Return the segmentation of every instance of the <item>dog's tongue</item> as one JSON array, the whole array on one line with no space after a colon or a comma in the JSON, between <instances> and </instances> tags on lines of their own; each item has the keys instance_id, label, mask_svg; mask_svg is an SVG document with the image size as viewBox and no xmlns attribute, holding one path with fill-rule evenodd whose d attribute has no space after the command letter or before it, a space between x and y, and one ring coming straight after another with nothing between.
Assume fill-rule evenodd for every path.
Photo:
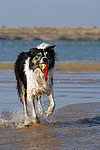
<instances>
[{"instance_id":1,"label":"dog's tongue","mask_svg":"<svg viewBox=\"0 0 100 150\"><path fill-rule=\"evenodd\" d=\"M46 81L47 81L48 69L48 64L46 62L45 64L41 64L40 67L43 71L44 72L45 80Z\"/></svg>"}]
</instances>

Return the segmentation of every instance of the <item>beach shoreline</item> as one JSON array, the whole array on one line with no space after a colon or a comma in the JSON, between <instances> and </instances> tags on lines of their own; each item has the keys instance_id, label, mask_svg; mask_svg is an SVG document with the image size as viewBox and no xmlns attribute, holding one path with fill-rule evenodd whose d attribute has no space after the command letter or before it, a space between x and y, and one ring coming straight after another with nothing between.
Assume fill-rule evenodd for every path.
<instances>
[{"instance_id":1,"label":"beach shoreline","mask_svg":"<svg viewBox=\"0 0 100 150\"><path fill-rule=\"evenodd\" d=\"M100 62L57 62L56 65L55 70L58 71L81 71L96 72L100 72ZM13 70L14 70L14 63L0 63L0 69L1 71L6 70L10 70L8 71Z\"/></svg>"}]
</instances>

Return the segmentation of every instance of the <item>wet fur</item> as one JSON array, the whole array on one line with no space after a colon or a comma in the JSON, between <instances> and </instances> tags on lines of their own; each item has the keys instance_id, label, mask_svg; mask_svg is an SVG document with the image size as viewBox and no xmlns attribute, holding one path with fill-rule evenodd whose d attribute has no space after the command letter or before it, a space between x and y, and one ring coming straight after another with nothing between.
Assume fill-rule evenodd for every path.
<instances>
[{"instance_id":1,"label":"wet fur","mask_svg":"<svg viewBox=\"0 0 100 150\"><path fill-rule=\"evenodd\" d=\"M44 94L42 95L46 94L49 98L50 102L50 106L46 112L46 115L49 116L52 114L55 107L55 105L53 93L53 71L55 64L55 60L56 56L54 50L55 45L53 46L48 45L50 44L42 43L42 44L37 47L38 48L33 48L28 52L22 52L18 57L16 61L14 69L17 82L17 88L20 99L23 103L25 116L25 125L29 125L30 124L29 119L27 107L27 99L29 103L31 108L33 120L33 122L39 122L39 119L36 113L34 99L36 96L38 105L38 110L40 114L43 114L44 112L43 108L41 104L41 95ZM40 69L39 64L42 63L46 63L47 61L48 65L48 74L47 81L45 81L43 71ZM46 62L44 62L45 60Z\"/></svg>"}]
</instances>

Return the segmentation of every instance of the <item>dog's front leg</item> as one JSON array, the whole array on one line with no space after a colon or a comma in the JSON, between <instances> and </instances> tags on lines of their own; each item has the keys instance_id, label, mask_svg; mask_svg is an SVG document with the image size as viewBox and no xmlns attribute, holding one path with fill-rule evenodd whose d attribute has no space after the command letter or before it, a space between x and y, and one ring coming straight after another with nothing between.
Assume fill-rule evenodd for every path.
<instances>
[{"instance_id":1,"label":"dog's front leg","mask_svg":"<svg viewBox=\"0 0 100 150\"><path fill-rule=\"evenodd\" d=\"M47 111L46 112L46 116L49 117L53 112L55 107L55 103L53 94L52 92L49 96L48 94L48 97L50 101L50 105Z\"/></svg>"},{"instance_id":2,"label":"dog's front leg","mask_svg":"<svg viewBox=\"0 0 100 150\"><path fill-rule=\"evenodd\" d=\"M44 114L44 112L41 102L41 95L38 95L37 97L38 109L39 114L42 115Z\"/></svg>"},{"instance_id":3,"label":"dog's front leg","mask_svg":"<svg viewBox=\"0 0 100 150\"><path fill-rule=\"evenodd\" d=\"M36 113L34 99L36 97L28 96L28 101L31 108L33 120L34 123L39 123L39 120Z\"/></svg>"}]
</instances>

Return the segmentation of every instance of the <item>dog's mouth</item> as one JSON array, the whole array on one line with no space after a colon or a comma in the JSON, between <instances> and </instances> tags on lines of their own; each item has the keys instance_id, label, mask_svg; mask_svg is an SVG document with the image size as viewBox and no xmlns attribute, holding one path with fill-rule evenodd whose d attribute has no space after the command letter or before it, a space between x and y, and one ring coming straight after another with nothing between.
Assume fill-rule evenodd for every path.
<instances>
[{"instance_id":1,"label":"dog's mouth","mask_svg":"<svg viewBox=\"0 0 100 150\"><path fill-rule=\"evenodd\" d=\"M39 65L40 69L44 72L45 80L46 81L47 81L48 69L48 64L46 63L40 63Z\"/></svg>"},{"instance_id":2,"label":"dog's mouth","mask_svg":"<svg viewBox=\"0 0 100 150\"><path fill-rule=\"evenodd\" d=\"M39 65L42 70L46 70L46 69L48 65L47 63L40 63Z\"/></svg>"}]
</instances>

